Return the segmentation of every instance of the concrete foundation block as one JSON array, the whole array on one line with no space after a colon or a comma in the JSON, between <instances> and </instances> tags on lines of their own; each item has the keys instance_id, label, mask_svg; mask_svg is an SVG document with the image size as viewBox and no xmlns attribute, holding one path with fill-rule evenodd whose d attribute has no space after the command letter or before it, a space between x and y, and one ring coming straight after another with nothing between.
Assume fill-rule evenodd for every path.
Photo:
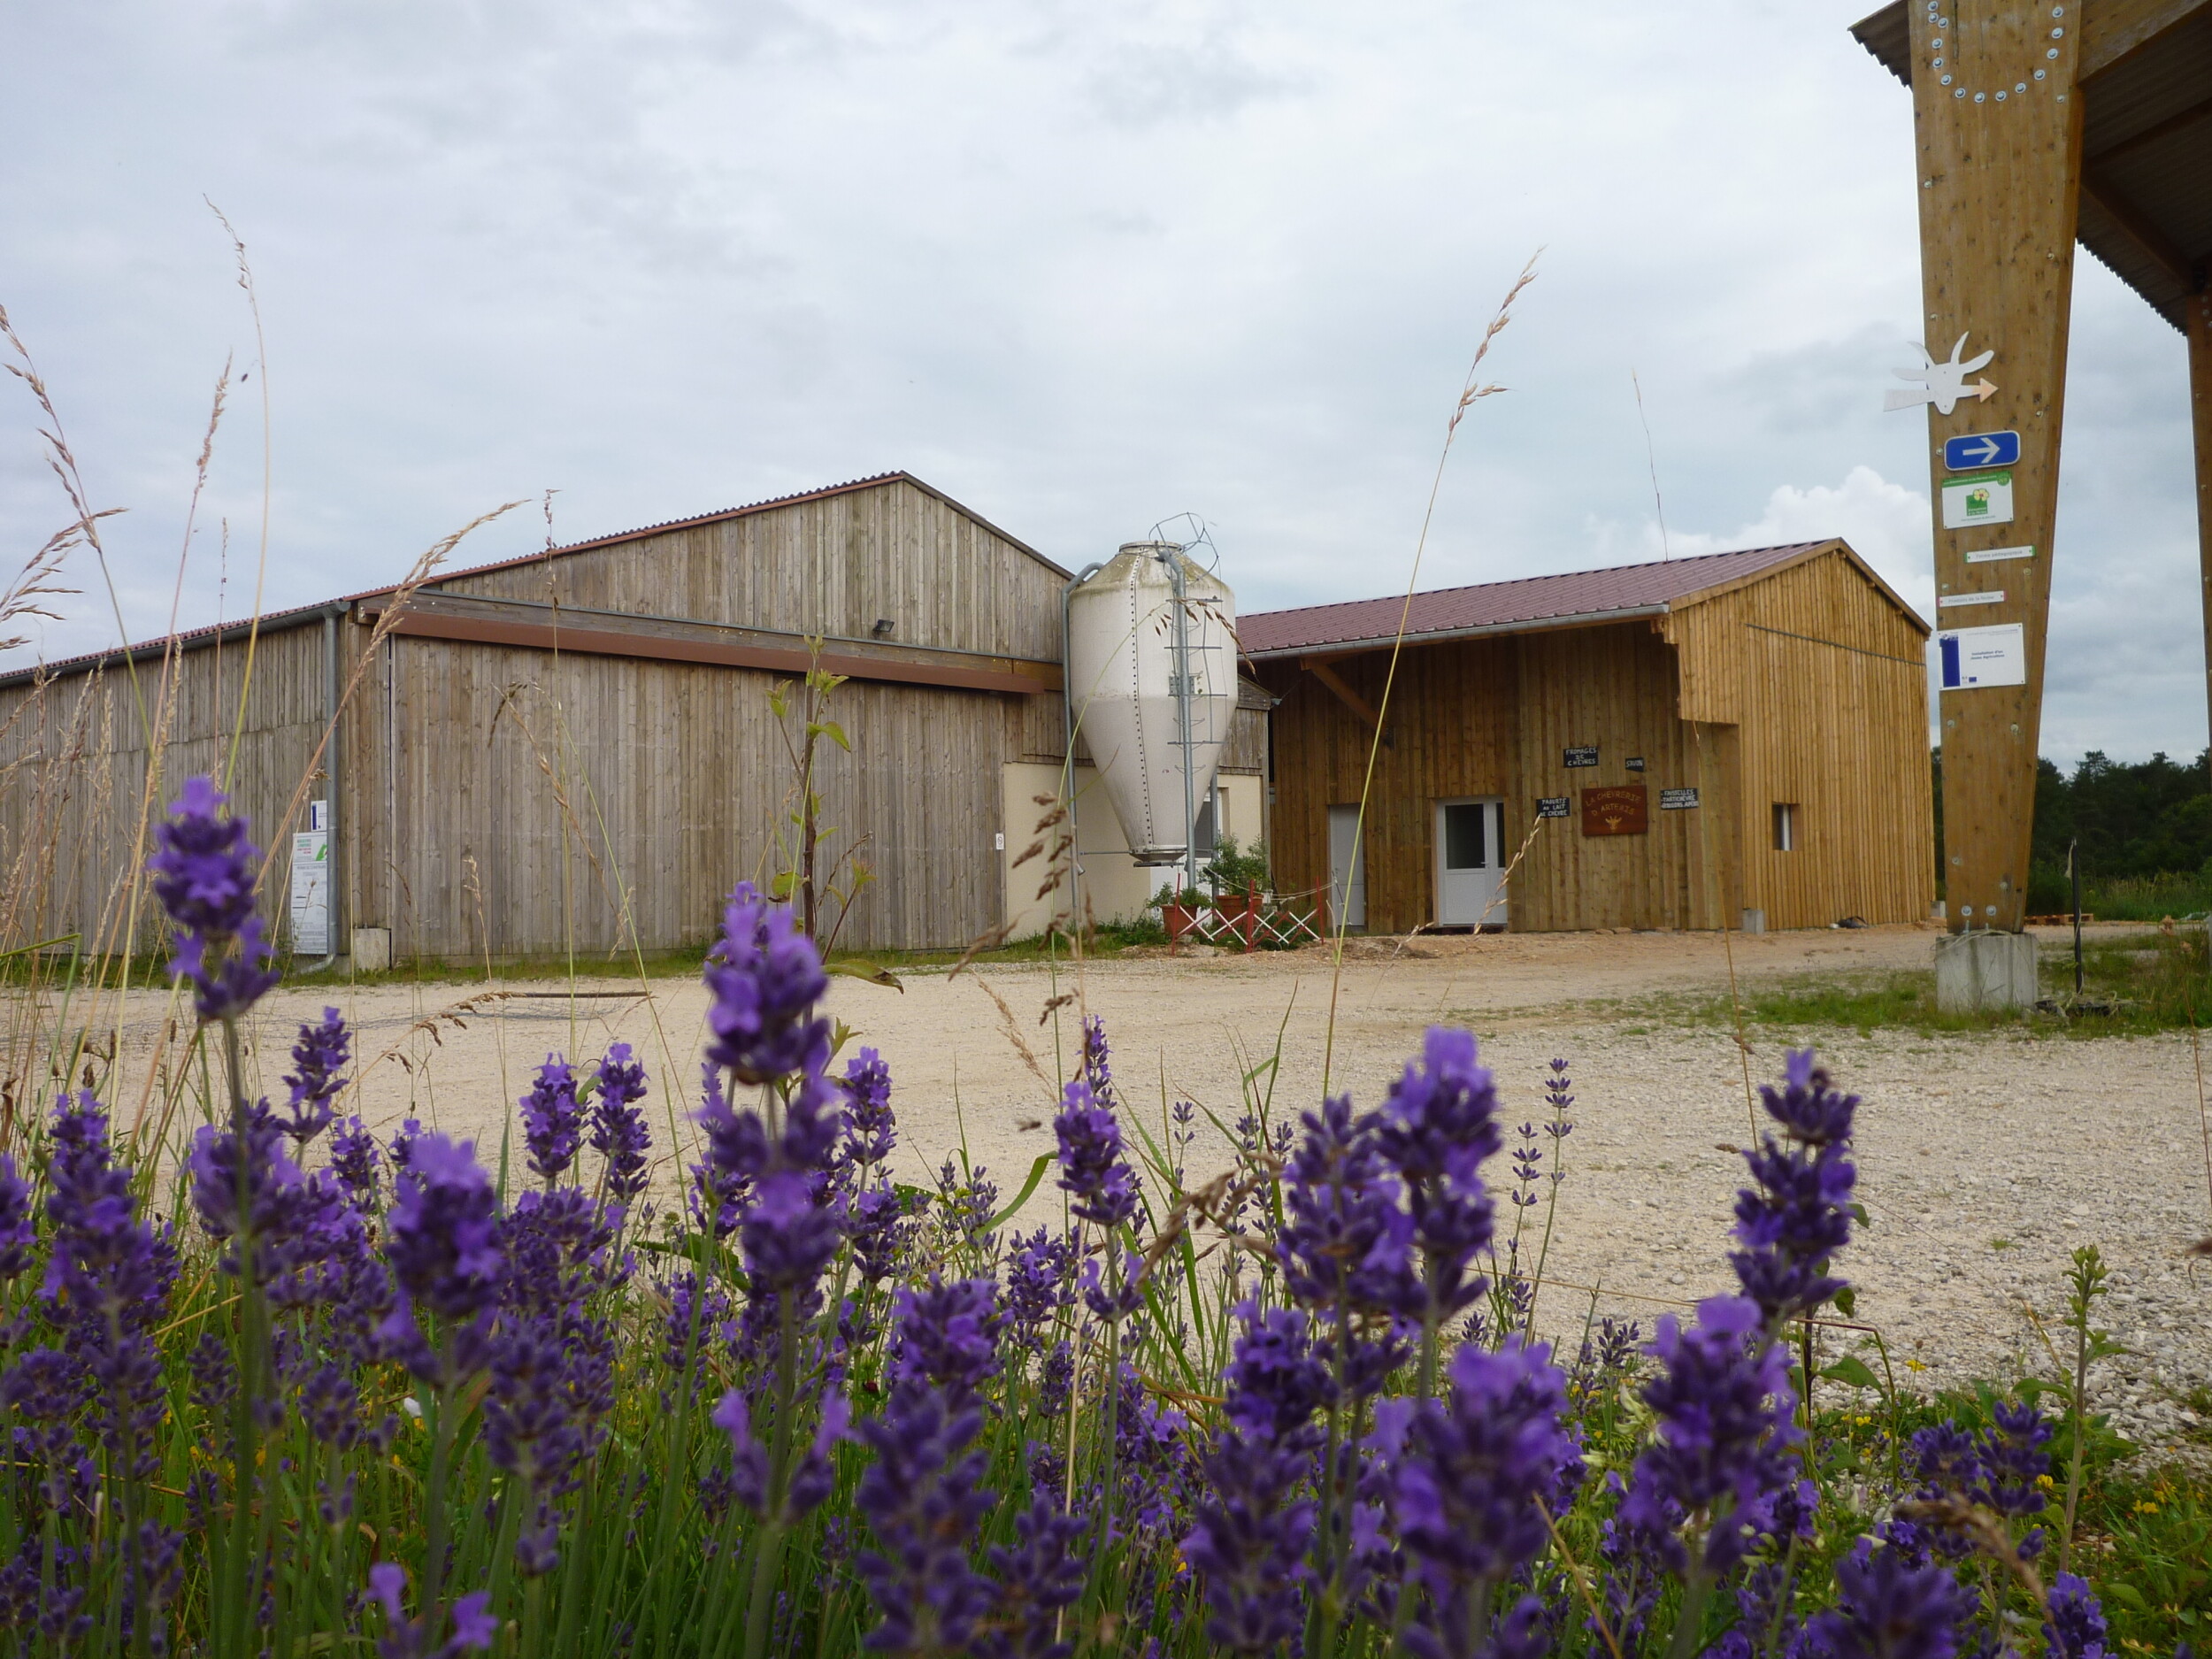
<instances>
[{"instance_id":1,"label":"concrete foundation block","mask_svg":"<svg viewBox=\"0 0 2212 1659\"><path fill-rule=\"evenodd\" d=\"M2024 933L1978 932L1949 935L1938 941L1935 957L1938 1009L1946 1013L2031 1008L2039 996L2035 940Z\"/></svg>"},{"instance_id":2,"label":"concrete foundation block","mask_svg":"<svg viewBox=\"0 0 2212 1659\"><path fill-rule=\"evenodd\" d=\"M1763 934L1766 931L1766 913L1763 909L1746 908L1740 911L1740 932L1748 934Z\"/></svg>"},{"instance_id":3,"label":"concrete foundation block","mask_svg":"<svg viewBox=\"0 0 2212 1659\"><path fill-rule=\"evenodd\" d=\"M380 972L388 971L391 965L391 933L388 928L362 926L352 929L352 965L355 972Z\"/></svg>"}]
</instances>

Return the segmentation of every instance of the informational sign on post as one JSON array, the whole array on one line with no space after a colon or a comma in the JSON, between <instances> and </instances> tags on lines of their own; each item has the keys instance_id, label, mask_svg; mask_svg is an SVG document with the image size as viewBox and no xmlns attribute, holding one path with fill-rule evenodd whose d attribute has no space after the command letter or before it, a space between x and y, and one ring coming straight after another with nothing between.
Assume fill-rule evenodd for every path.
<instances>
[{"instance_id":1,"label":"informational sign on post","mask_svg":"<svg viewBox=\"0 0 2212 1659\"><path fill-rule=\"evenodd\" d=\"M327 802L315 802L311 806L310 821L313 828L293 834L289 902L289 914L294 955L323 956L331 954Z\"/></svg>"},{"instance_id":2,"label":"informational sign on post","mask_svg":"<svg viewBox=\"0 0 2212 1659\"><path fill-rule=\"evenodd\" d=\"M2012 624L1940 631L1936 635L1939 687L1945 691L2001 686L2022 686L2028 680L2024 625Z\"/></svg>"},{"instance_id":3,"label":"informational sign on post","mask_svg":"<svg viewBox=\"0 0 2212 1659\"><path fill-rule=\"evenodd\" d=\"M1969 474L1945 480L1941 488L1943 526L1949 530L2009 523L2014 517L2012 473L2007 471Z\"/></svg>"}]
</instances>

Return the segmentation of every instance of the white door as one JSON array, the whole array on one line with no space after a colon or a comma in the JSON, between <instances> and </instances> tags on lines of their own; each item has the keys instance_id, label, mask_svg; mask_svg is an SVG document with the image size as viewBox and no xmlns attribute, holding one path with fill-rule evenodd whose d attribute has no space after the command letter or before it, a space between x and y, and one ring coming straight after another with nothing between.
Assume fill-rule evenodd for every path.
<instances>
[{"instance_id":1,"label":"white door","mask_svg":"<svg viewBox=\"0 0 2212 1659\"><path fill-rule=\"evenodd\" d=\"M1440 925L1503 926L1507 919L1506 895L1502 880L1505 862L1503 803L1498 797L1440 801L1436 805L1435 838L1437 865L1438 921Z\"/></svg>"},{"instance_id":2,"label":"white door","mask_svg":"<svg viewBox=\"0 0 2212 1659\"><path fill-rule=\"evenodd\" d=\"M1365 926L1363 849L1359 833L1360 808L1354 806L1332 806L1328 810L1331 879L1330 926L1354 929Z\"/></svg>"}]
</instances>

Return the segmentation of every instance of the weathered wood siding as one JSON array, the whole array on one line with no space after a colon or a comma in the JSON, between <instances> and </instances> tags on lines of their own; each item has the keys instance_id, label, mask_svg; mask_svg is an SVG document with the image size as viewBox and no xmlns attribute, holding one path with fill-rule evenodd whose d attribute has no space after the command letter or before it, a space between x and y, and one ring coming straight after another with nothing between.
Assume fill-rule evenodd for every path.
<instances>
[{"instance_id":1,"label":"weathered wood siding","mask_svg":"<svg viewBox=\"0 0 2212 1659\"><path fill-rule=\"evenodd\" d=\"M1003 656L1059 660L1062 574L944 499L895 478L869 488L801 501L728 518L447 580L438 585L449 592L866 640L879 618L893 623L892 641Z\"/></svg>"},{"instance_id":2,"label":"weathered wood siding","mask_svg":"<svg viewBox=\"0 0 2212 1659\"><path fill-rule=\"evenodd\" d=\"M718 923L721 899L739 879L762 880L788 862L798 788L769 700L777 677L763 672L395 637L386 642L375 678L399 715L367 749L357 775L369 810L354 814L356 914L391 927L401 956L501 956L657 949L705 943ZM876 878L862 889L840 941L859 947L960 945L998 922L999 766L1019 735L1015 700L989 695L853 681L837 690L831 711L853 747L818 749L816 786L829 835L822 866L854 845ZM786 719L796 742L796 709Z\"/></svg>"},{"instance_id":3,"label":"weathered wood siding","mask_svg":"<svg viewBox=\"0 0 2212 1659\"><path fill-rule=\"evenodd\" d=\"M157 818L188 775L223 772L237 733L236 758L227 786L236 809L251 816L256 842L278 849L261 897L264 915L281 932L288 877L289 826L283 818L323 733L326 706L325 634L319 622L263 634L254 648L250 691L243 641L180 653L166 669L158 660L123 665L58 677L42 687L0 687L0 948L75 933L87 951L126 948L132 927L141 946L157 936L150 891L130 881L148 854L149 728L156 734L152 816Z\"/></svg>"},{"instance_id":4,"label":"weathered wood siding","mask_svg":"<svg viewBox=\"0 0 2212 1659\"><path fill-rule=\"evenodd\" d=\"M340 625L342 675L364 674L341 726L334 842L340 925L390 927L396 955L463 957L683 948L709 939L730 886L779 867L771 842L792 833L794 775L768 706L776 675L756 670L395 635L371 649L371 629L359 618ZM899 478L442 580L437 588L588 615L606 611L870 641L886 618L891 642L1006 658L1058 659L1062 575L1043 560L926 488ZM877 877L856 902L841 943L896 947L959 946L999 923L1002 764L1062 749L1060 698L856 680L839 688L831 709L853 751L822 745L818 781L832 856L856 842ZM22 928L97 931L119 872L133 868L145 751L126 679L113 672L1 693L0 774L0 856L36 877L8 898ZM233 792L260 837L275 838L325 718L325 643L319 621L262 638ZM181 657L180 701L161 764L170 783L215 764L236 718L243 649L199 641ZM279 917L288 872L279 860L263 902Z\"/></svg>"},{"instance_id":5,"label":"weathered wood siding","mask_svg":"<svg viewBox=\"0 0 2212 1659\"><path fill-rule=\"evenodd\" d=\"M1838 546L1655 619L1407 647L1401 658L1366 814L1366 902L1370 931L1400 931L1434 920L1434 803L1460 795L1502 795L1509 827L1533 837L1509 888L1509 926L1535 931L1601 927L1709 928L1736 925L1744 908L1764 910L1770 927L1823 926L1847 915L1889 922L1924 918L1933 898L1922 629ZM1327 808L1360 801L1372 731L1322 680L1288 662L1268 662L1258 676L1281 699L1271 725L1276 792L1272 837L1279 887L1289 892L1327 888ZM1649 830L1642 835L1583 837L1578 818L1581 789L1639 782L1649 791ZM1381 703L1388 652L1330 659L1329 665L1371 708ZM1772 850L1773 803L1799 806L1797 850ZM1697 788L1697 809L1663 810L1662 790ZM1536 802L1567 796L1571 817L1538 821ZM1567 768L1565 749L1595 746L1597 766Z\"/></svg>"}]
</instances>

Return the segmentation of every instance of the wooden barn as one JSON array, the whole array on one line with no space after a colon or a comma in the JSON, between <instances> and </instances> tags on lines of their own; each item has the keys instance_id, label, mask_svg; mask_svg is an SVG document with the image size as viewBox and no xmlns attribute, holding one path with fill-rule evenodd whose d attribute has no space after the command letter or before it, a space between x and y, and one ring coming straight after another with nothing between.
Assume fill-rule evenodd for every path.
<instances>
[{"instance_id":1,"label":"wooden barn","mask_svg":"<svg viewBox=\"0 0 2212 1659\"><path fill-rule=\"evenodd\" d=\"M1421 926L1507 926L1517 930L1780 928L1925 919L1934 899L1924 623L1839 539L1416 594L1246 616L1238 631L1254 674L1279 700L1271 718L1273 869L1279 891L1326 890L1351 928L1396 933ZM1379 714L1380 740L1363 824L1359 802ZM1386 710L1383 693L1402 615L1404 644Z\"/></svg>"},{"instance_id":2,"label":"wooden barn","mask_svg":"<svg viewBox=\"0 0 2212 1659\"><path fill-rule=\"evenodd\" d=\"M0 678L0 935L17 941L69 935L95 950L151 933L122 876L144 854L141 805L152 733L165 803L186 775L218 769L238 733L231 793L263 844L280 848L264 905L296 953L482 959L696 948L710 938L732 884L782 867L771 838L791 835L795 777L770 695L806 671L810 635L821 638L824 665L849 678L829 708L851 749L823 743L818 780L831 854L852 846L873 871L839 941L850 948L953 948L1033 914L1037 867L1010 868L1036 824L1033 794L1057 787L1063 756L1061 566L917 479L898 472L433 577L398 604L389 588L282 613L244 623ZM1243 712L1231 759L1256 824L1264 719Z\"/></svg>"}]
</instances>

